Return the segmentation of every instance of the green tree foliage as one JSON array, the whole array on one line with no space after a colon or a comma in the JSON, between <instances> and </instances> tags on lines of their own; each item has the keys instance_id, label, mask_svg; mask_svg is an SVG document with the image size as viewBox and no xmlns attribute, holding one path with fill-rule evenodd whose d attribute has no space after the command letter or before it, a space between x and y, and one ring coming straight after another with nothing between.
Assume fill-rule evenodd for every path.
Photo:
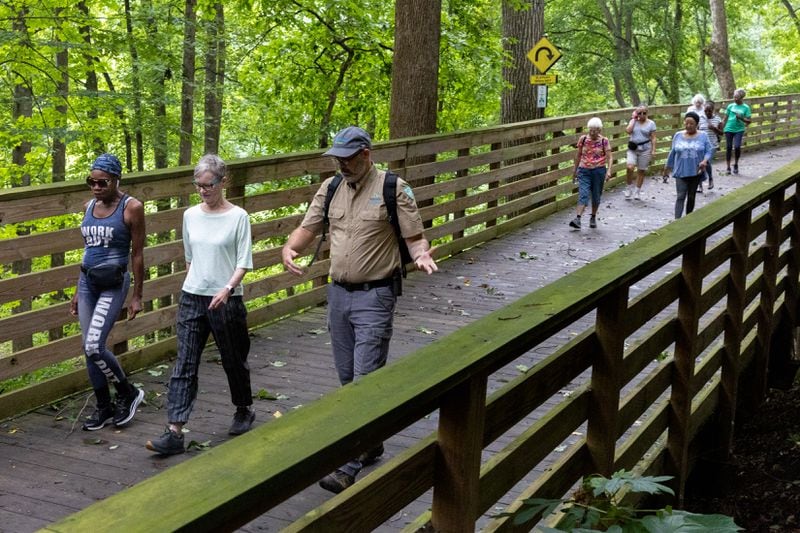
<instances>
[{"instance_id":1,"label":"green tree foliage","mask_svg":"<svg viewBox=\"0 0 800 533\"><path fill-rule=\"evenodd\" d=\"M59 138L66 144L66 180L82 179L92 158L102 149L117 153L129 169L152 169L158 164L177 165L179 156L185 0L83 0L77 4L63 0L11 0L0 2L0 112L7 127L0 132L0 187L21 185L25 176L34 185L52 181L52 154ZM219 152L223 157L232 158L320 148L341 127L356 122L373 132L376 139L387 139L394 32L394 3L371 0L239 0L225 4L225 71ZM553 70L560 79L549 91L547 116L631 105L636 98L649 103L686 102L698 91L719 99L719 91L703 52L710 36L707 0L552 0L545 3L545 32L565 55ZM502 86L501 2L497 0L442 0L438 127L444 132L499 123ZM753 5L726 3L732 58L737 83L755 94L798 91L797 15L779 0ZM215 1L197 0L192 149L195 159L203 150L205 68L211 24L215 17ZM31 116L13 117L15 89L29 92L33 106ZM11 152L26 142L31 144L23 166L12 164ZM66 102L59 90L65 67L69 83ZM66 49L69 58L60 71L55 57ZM66 118L58 109L66 105Z\"/></svg>"}]
</instances>

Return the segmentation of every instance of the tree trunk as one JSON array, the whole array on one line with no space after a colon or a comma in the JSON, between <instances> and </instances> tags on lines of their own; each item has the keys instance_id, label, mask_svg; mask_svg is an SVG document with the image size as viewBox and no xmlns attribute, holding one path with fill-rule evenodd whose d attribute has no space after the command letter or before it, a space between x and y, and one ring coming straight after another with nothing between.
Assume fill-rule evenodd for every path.
<instances>
[{"instance_id":1,"label":"tree trunk","mask_svg":"<svg viewBox=\"0 0 800 533\"><path fill-rule=\"evenodd\" d=\"M711 43L706 50L712 63L723 97L727 98L731 98L736 87L733 73L731 65L728 42L727 21L724 0L710 0L710 6L712 29Z\"/></svg>"},{"instance_id":2,"label":"tree trunk","mask_svg":"<svg viewBox=\"0 0 800 533\"><path fill-rule=\"evenodd\" d=\"M52 179L53 183L65 181L66 169L66 144L67 118L69 87L69 55L67 46L62 46L55 55L55 64L60 76L56 83L57 102L55 106L53 143L52 150ZM55 43L61 43L60 30L64 21L61 17L63 10L60 8L55 10L56 30ZM65 265L65 256L63 252L51 254L50 264L51 268ZM52 341L63 337L63 328L59 326L49 330L49 340ZM53 298L58 301L66 301L66 296L63 290L58 290Z\"/></svg>"},{"instance_id":3,"label":"tree trunk","mask_svg":"<svg viewBox=\"0 0 800 533\"><path fill-rule=\"evenodd\" d=\"M225 71L225 34L223 5L218 1L215 5L215 19L208 26L207 36L208 46L205 64L205 120L204 147L205 153L218 153L221 127L222 102Z\"/></svg>"},{"instance_id":4,"label":"tree trunk","mask_svg":"<svg viewBox=\"0 0 800 533\"><path fill-rule=\"evenodd\" d=\"M786 8L789 15L796 28L799 36L800 34L800 18L799 18L796 10L792 4L787 0L781 0L781 2Z\"/></svg>"},{"instance_id":5,"label":"tree trunk","mask_svg":"<svg viewBox=\"0 0 800 533\"><path fill-rule=\"evenodd\" d=\"M616 4L611 0L596 0L603 15L603 19L613 39L614 53L614 61L612 67L612 77L614 85L614 93L619 107L626 107L630 105L637 106L642 102L633 73L632 59L634 55L633 42L633 6L628 2L621 0Z\"/></svg>"},{"instance_id":6,"label":"tree trunk","mask_svg":"<svg viewBox=\"0 0 800 533\"><path fill-rule=\"evenodd\" d=\"M698 61L698 66L702 83L701 90L702 94L707 95L711 95L710 87L708 82L709 78L707 70L706 54L705 51L708 45L708 30L709 22L707 14L703 10L698 10L695 14L695 23L700 45L700 49Z\"/></svg>"},{"instance_id":7,"label":"tree trunk","mask_svg":"<svg viewBox=\"0 0 800 533\"><path fill-rule=\"evenodd\" d=\"M669 53L667 82L665 87L667 103L680 103L680 97L681 65L683 34L682 25L683 21L682 0L675 0L675 9L671 27L668 38L670 48Z\"/></svg>"},{"instance_id":8,"label":"tree trunk","mask_svg":"<svg viewBox=\"0 0 800 533\"><path fill-rule=\"evenodd\" d=\"M12 71L14 82L12 116L15 125L20 118L31 118L33 109L33 94L29 79L19 72ZM12 149L12 163L20 168L19 174L12 179L12 186L29 186L31 181L29 172L24 168L27 162L27 155L31 152L32 145L30 141L22 141ZM21 8L13 22L13 30L16 34L21 47L32 47L26 21L27 8ZM23 259L13 262L12 267L12 273L19 275L30 273L32 265L31 259ZM32 347L32 336L19 337L12 340L12 351L15 352ZM32 310L32 299L28 297L20 300L18 306L13 308L12 313L17 314ZM30 226L24 225L16 225L16 236L22 236L30 234Z\"/></svg>"},{"instance_id":9,"label":"tree trunk","mask_svg":"<svg viewBox=\"0 0 800 533\"><path fill-rule=\"evenodd\" d=\"M437 129L438 81L441 24L441 0L395 0L395 20L394 53L392 64L391 107L389 120L390 138L396 138L436 133Z\"/></svg>"},{"instance_id":10,"label":"tree trunk","mask_svg":"<svg viewBox=\"0 0 800 533\"><path fill-rule=\"evenodd\" d=\"M544 0L526 0L522 1L502 0L502 36L505 53L508 57L503 67L503 78L506 84L501 97L501 122L505 124L530 120L544 117L544 108L537 108L536 96L537 86L530 84L530 76L533 72L534 68L527 56L529 52L544 34ZM508 147L526 144L538 141L541 137L530 137L504 143L503 147ZM503 161L504 165L518 164L541 155L536 153L532 153L523 157ZM517 181L533 176L535 172L527 172L519 174L507 181ZM508 197L509 201L519 198L536 189L519 192ZM496 207L497 201L487 203L488 208ZM488 184L491 189L499 186L498 182ZM509 217L519 216L522 212L512 212ZM497 221L491 221L486 224L492 227Z\"/></svg>"},{"instance_id":11,"label":"tree trunk","mask_svg":"<svg viewBox=\"0 0 800 533\"><path fill-rule=\"evenodd\" d=\"M391 104L389 121L390 139L437 133L439 55L441 28L441 0L395 0L395 34L392 67ZM435 161L436 157L432 155L419 158L409 159L404 162L405 167ZM415 187L434 183L435 176L431 175L411 181ZM433 199L418 201L418 208L432 205ZM425 227L430 227L430 221L425 221Z\"/></svg>"},{"instance_id":12,"label":"tree trunk","mask_svg":"<svg viewBox=\"0 0 800 533\"><path fill-rule=\"evenodd\" d=\"M150 79L151 95L150 102L152 109L154 121L152 135L152 142L155 168L168 168L167 112L166 107L166 79L171 76L168 66L156 58L149 70L154 74ZM149 14L146 20L146 33L151 42L156 42L158 33L158 27L152 13L154 12L152 4L149 0L146 7ZM170 202L167 198L167 210Z\"/></svg>"},{"instance_id":13,"label":"tree trunk","mask_svg":"<svg viewBox=\"0 0 800 533\"><path fill-rule=\"evenodd\" d=\"M336 39L335 42L345 51L345 58L339 65L337 78L333 86L328 92L328 102L324 113L320 122L320 131L318 145L319 148L328 148L328 143L329 129L334 108L338 98L339 91L344 83L345 78L348 71L353 64L355 56L355 50L346 44L346 39Z\"/></svg>"},{"instance_id":14,"label":"tree trunk","mask_svg":"<svg viewBox=\"0 0 800 533\"><path fill-rule=\"evenodd\" d=\"M132 138L125 114L125 106L121 104L117 104L115 107L115 112L123 130L126 154L126 163L125 167L127 172L133 172ZM116 94L116 90L113 81L107 71L102 73L109 90L112 94Z\"/></svg>"},{"instance_id":15,"label":"tree trunk","mask_svg":"<svg viewBox=\"0 0 800 533\"><path fill-rule=\"evenodd\" d=\"M92 48L91 29L88 22L80 25L79 30L84 42L86 51L83 54L86 71L85 73L86 77L85 87L88 99L91 103L97 101L99 92L97 74L95 68L96 59L91 52ZM105 143L103 139L97 136L93 136L91 143L94 154L99 155L105 151ZM77 5L78 10L80 11L85 20L89 20L90 13L85 1L81 0ZM98 117L98 113L94 105L90 105L87 111L87 116L90 123L95 123Z\"/></svg>"},{"instance_id":16,"label":"tree trunk","mask_svg":"<svg viewBox=\"0 0 800 533\"><path fill-rule=\"evenodd\" d=\"M180 139L178 165L189 165L192 161L193 123L194 119L193 113L195 74L196 21L196 0L185 0L183 52L181 100Z\"/></svg>"},{"instance_id":17,"label":"tree trunk","mask_svg":"<svg viewBox=\"0 0 800 533\"><path fill-rule=\"evenodd\" d=\"M522 2L503 0L502 7L502 29L504 49L508 57L503 67L503 76L506 86L502 94L501 109L501 122L506 124L544 117L544 109L536 108L536 86L530 84L530 76L533 72L533 67L526 55L544 34L544 0L526 0Z\"/></svg>"},{"instance_id":18,"label":"tree trunk","mask_svg":"<svg viewBox=\"0 0 800 533\"><path fill-rule=\"evenodd\" d=\"M136 168L139 172L144 170L143 137L142 128L143 122L141 104L142 95L138 55L133 32L133 26L130 0L124 0L124 5L126 25L126 32L131 59L132 77L133 106L134 110L134 122L133 126L135 139L136 151Z\"/></svg>"}]
</instances>

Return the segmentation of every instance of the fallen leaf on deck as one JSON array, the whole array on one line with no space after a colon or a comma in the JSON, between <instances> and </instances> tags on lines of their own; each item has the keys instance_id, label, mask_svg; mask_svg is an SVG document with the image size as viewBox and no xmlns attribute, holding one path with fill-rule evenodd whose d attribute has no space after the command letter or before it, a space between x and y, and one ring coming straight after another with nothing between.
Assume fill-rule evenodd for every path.
<instances>
[{"instance_id":1,"label":"fallen leaf on deck","mask_svg":"<svg viewBox=\"0 0 800 533\"><path fill-rule=\"evenodd\" d=\"M255 398L259 399L260 400L276 400L277 396L274 394L262 388L256 393Z\"/></svg>"}]
</instances>

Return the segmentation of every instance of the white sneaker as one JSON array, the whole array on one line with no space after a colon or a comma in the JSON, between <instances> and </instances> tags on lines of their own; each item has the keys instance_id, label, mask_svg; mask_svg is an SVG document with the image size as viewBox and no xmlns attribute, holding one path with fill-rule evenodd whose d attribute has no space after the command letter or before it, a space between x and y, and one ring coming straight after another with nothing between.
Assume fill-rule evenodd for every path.
<instances>
[{"instance_id":1,"label":"white sneaker","mask_svg":"<svg viewBox=\"0 0 800 533\"><path fill-rule=\"evenodd\" d=\"M641 189L637 188L635 192L635 196L634 197L635 199L640 201L642 200L641 193Z\"/></svg>"},{"instance_id":2,"label":"white sneaker","mask_svg":"<svg viewBox=\"0 0 800 533\"><path fill-rule=\"evenodd\" d=\"M630 199L631 197L631 191L630 187L628 187L622 192L624 192L624 196L626 199Z\"/></svg>"}]
</instances>

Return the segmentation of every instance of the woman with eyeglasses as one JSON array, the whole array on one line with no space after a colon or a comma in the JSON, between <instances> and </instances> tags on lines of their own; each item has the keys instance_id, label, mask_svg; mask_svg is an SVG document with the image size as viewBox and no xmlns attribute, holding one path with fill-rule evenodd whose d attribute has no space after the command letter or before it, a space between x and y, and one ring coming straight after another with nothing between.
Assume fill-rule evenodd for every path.
<instances>
[{"instance_id":1,"label":"woman with eyeglasses","mask_svg":"<svg viewBox=\"0 0 800 533\"><path fill-rule=\"evenodd\" d=\"M222 191L227 184L227 166L218 155L208 154L200 159L194 170L194 184L202 202L185 211L183 219L183 240L187 271L180 298L177 321L177 357L168 386L168 426L161 437L147 441L146 448L163 455L173 455L185 452L183 429L193 408L198 389L198 373L201 356L210 333L214 337L228 381L231 400L236 409L228 434L237 435L248 432L255 418L251 389L248 359L250 343L241 283L245 273L253 268L250 221L247 212L226 199Z\"/></svg>"},{"instance_id":2,"label":"woman with eyeglasses","mask_svg":"<svg viewBox=\"0 0 800 533\"><path fill-rule=\"evenodd\" d=\"M87 202L81 228L85 247L76 291L70 305L70 314L78 317L82 333L88 373L96 401L96 409L83 423L83 430L99 430L111 421L117 428L131 421L144 397L144 391L132 385L115 356L106 345L107 338L125 302L131 282L128 266L130 261L134 279L133 293L128 306L128 320L133 319L142 309L144 269L143 252L145 237L145 220L143 203L118 189L122 171L121 163L114 155L106 153L96 158L86 181L95 198ZM109 382L116 388L116 400L112 403Z\"/></svg>"},{"instance_id":3,"label":"woman with eyeglasses","mask_svg":"<svg viewBox=\"0 0 800 533\"><path fill-rule=\"evenodd\" d=\"M642 190L645 174L656 151L656 123L648 118L649 108L645 105L640 105L633 111L631 119L625 130L630 135L626 155L626 187L623 192L626 199L642 200ZM636 174L634 179L634 170Z\"/></svg>"}]
</instances>

